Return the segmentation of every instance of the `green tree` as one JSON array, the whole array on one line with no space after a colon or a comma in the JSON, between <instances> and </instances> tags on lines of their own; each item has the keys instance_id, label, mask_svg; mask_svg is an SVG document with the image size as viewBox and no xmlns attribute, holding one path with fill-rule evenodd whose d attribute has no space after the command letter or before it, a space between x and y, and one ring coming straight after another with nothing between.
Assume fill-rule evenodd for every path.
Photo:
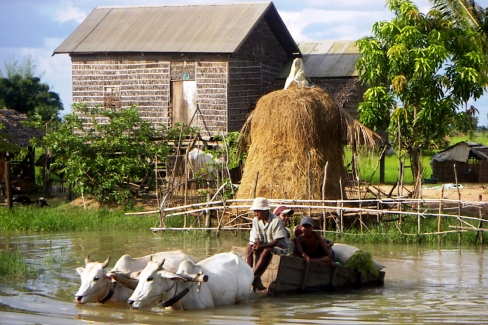
<instances>
[{"instance_id":1,"label":"green tree","mask_svg":"<svg viewBox=\"0 0 488 325\"><path fill-rule=\"evenodd\" d=\"M63 110L63 105L58 94L50 90L49 85L41 82L41 77L35 75L36 69L29 57L21 65L17 62L11 63L5 63L5 74L0 70L0 107L5 107L25 114L31 117L35 117L43 122L47 122L54 119L59 120L59 112Z\"/></svg>"},{"instance_id":2,"label":"green tree","mask_svg":"<svg viewBox=\"0 0 488 325\"><path fill-rule=\"evenodd\" d=\"M57 131L45 136L45 142L46 146L53 149L56 160L55 166L61 169L65 174L66 181L73 186L74 191L93 198L99 202L109 204L126 204L128 198L133 196L130 183L135 183L142 180L146 177L154 177L154 157L158 155L164 157L168 154L170 149L166 141L162 141L157 143L150 140L160 136L159 132L148 122L141 119L136 108L132 107L121 111L114 111L96 108L90 108L85 104L76 104L74 110L85 114L91 118L86 119L82 118L75 112L65 116ZM91 127L86 127L86 123L91 123Z\"/></svg>"},{"instance_id":3,"label":"green tree","mask_svg":"<svg viewBox=\"0 0 488 325\"><path fill-rule=\"evenodd\" d=\"M388 6L395 16L391 21L378 22L373 25L372 36L360 39L356 42L362 55L356 64L361 78L369 88L365 93L364 100L359 106L360 120L374 130L387 128L400 155L409 154L413 176L416 182L422 177L422 150L434 146L448 135L450 127L458 119L458 110L471 98L478 99L483 93L487 78L481 72L486 66L486 58L480 51L474 40L480 37L477 32L455 27L436 10L432 10L426 15L420 13L417 7L409 0L387 0Z\"/></svg>"},{"instance_id":4,"label":"green tree","mask_svg":"<svg viewBox=\"0 0 488 325\"><path fill-rule=\"evenodd\" d=\"M488 54L488 15L487 8L482 7L472 0L430 0L436 10L438 10L446 20L451 21L456 26L468 30L476 31L480 33L480 36L477 41L483 48L484 52Z\"/></svg>"}]
</instances>

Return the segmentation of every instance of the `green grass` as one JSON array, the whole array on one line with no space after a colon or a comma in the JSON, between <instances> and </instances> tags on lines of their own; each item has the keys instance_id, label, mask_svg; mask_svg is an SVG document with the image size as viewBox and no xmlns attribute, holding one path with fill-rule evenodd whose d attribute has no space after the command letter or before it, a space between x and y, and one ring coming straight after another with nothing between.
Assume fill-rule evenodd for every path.
<instances>
[{"instance_id":1,"label":"green grass","mask_svg":"<svg viewBox=\"0 0 488 325\"><path fill-rule=\"evenodd\" d=\"M159 225L159 218L157 215L141 216L126 216L122 210L110 210L102 208L96 209L85 209L64 203L57 206L50 205L43 208L36 206L16 206L10 211L4 207L0 208L0 230L7 231L21 231L44 232L69 231L81 231L97 229L102 230L125 229L135 229L133 230L146 229Z\"/></svg>"},{"instance_id":2,"label":"green grass","mask_svg":"<svg viewBox=\"0 0 488 325\"><path fill-rule=\"evenodd\" d=\"M32 275L36 275L39 271L39 268L33 265L29 264L26 260L22 255L20 251L13 250L0 251L0 278L5 279L25 279Z\"/></svg>"},{"instance_id":3,"label":"green grass","mask_svg":"<svg viewBox=\"0 0 488 325\"><path fill-rule=\"evenodd\" d=\"M407 216L403 216L401 228L397 221L391 222L385 222L365 227L362 233L357 227L353 229L347 229L344 233L340 234L328 231L325 235L325 237L336 242L351 243L400 243L404 244L413 243L420 243L438 244L439 240L444 244L457 244L459 240L459 233L446 233L439 235L422 234L427 233L437 232L437 217L431 216L427 216L421 219L421 235L417 235L418 229L417 217ZM468 244L480 243L480 239L477 235L476 231L461 233L461 243ZM441 231L448 231L453 229L449 226L459 226L457 218L443 218L441 224ZM488 234L481 232L484 244L488 243Z\"/></svg>"},{"instance_id":4,"label":"green grass","mask_svg":"<svg viewBox=\"0 0 488 325\"><path fill-rule=\"evenodd\" d=\"M474 133L474 137L470 139L468 136L464 135L455 135L450 138L450 145L453 145L457 143L462 141L471 142L476 142L481 143L488 146L488 132L483 132L485 133L479 132Z\"/></svg>"},{"instance_id":5,"label":"green grass","mask_svg":"<svg viewBox=\"0 0 488 325\"><path fill-rule=\"evenodd\" d=\"M359 163L358 163L360 178L365 181L371 181L372 184L379 184L379 167L374 171L379 159L379 152L375 153L369 153L365 151L359 154ZM385 157L385 184L394 184L397 180L399 176L399 164L397 155L396 154ZM449 146L462 141L473 142L478 142L488 146L488 132L485 133L477 132L472 140L469 137L464 135L457 135L450 138ZM424 179L432 177L432 169L430 163L433 156L447 147L436 150L427 150L423 152L423 158L422 162ZM404 180L404 184L413 184L413 177L410 167L410 161L408 156L405 160ZM346 165L351 159L351 152L346 146L345 155L345 159Z\"/></svg>"}]
</instances>

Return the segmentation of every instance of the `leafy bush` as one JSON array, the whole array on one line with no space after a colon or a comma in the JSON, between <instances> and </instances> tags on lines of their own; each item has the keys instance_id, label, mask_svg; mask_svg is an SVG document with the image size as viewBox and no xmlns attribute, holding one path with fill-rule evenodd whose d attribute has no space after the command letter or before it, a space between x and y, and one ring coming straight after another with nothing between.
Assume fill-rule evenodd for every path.
<instances>
[{"instance_id":1,"label":"leafy bush","mask_svg":"<svg viewBox=\"0 0 488 325\"><path fill-rule=\"evenodd\" d=\"M46 146L53 149L56 160L53 167L61 169L65 174L66 181L73 186L74 191L96 199L99 203L116 204L126 204L128 198L134 195L131 191L132 185L154 175L154 160L156 156L166 157L170 150L167 142L157 143L151 140L162 135L150 123L142 120L134 106L120 111L104 110L97 108L89 108L84 104L78 104L73 107L90 118L82 118L74 112L65 117L65 122L60 125L59 129L48 135L44 138ZM85 123L91 123L90 127L86 127Z\"/></svg>"}]
</instances>

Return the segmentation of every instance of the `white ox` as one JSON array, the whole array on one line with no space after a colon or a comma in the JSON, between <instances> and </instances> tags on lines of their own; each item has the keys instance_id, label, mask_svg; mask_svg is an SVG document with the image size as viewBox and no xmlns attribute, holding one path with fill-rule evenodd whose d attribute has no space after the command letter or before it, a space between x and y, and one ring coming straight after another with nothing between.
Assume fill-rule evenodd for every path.
<instances>
[{"instance_id":1,"label":"white ox","mask_svg":"<svg viewBox=\"0 0 488 325\"><path fill-rule=\"evenodd\" d=\"M215 171L213 165L217 162L212 155L201 150L197 148L193 148L188 154L188 162L191 169L194 175L203 171L206 170L208 174L212 175Z\"/></svg>"},{"instance_id":2,"label":"white ox","mask_svg":"<svg viewBox=\"0 0 488 325\"><path fill-rule=\"evenodd\" d=\"M203 260L196 264L190 261L183 261L180 265L176 274L162 269L162 263L149 261L145 269L139 273L139 282L128 302L134 309L155 304L160 300L164 301L173 300L171 304L167 303L162 306L170 306L174 309L185 310L200 309L220 305L228 305L241 302L248 302L251 286L254 276L253 269L242 259L232 252L218 254ZM187 281L188 275L197 274L201 272L208 277L208 281L199 285L195 282ZM180 300L174 298L189 290Z\"/></svg>"},{"instance_id":3,"label":"white ox","mask_svg":"<svg viewBox=\"0 0 488 325\"><path fill-rule=\"evenodd\" d=\"M74 302L78 304L90 303L119 302L126 302L134 290L114 281L114 273L122 273L127 274L140 271L146 266L149 260L166 261L169 270L176 271L181 262L187 260L195 261L192 257L179 250L174 251L161 252L137 258L133 258L126 254L119 259L114 267L109 273L104 269L108 266L110 259L110 255L103 263L97 262L90 262L88 255L85 261L86 267L79 267L75 270L80 274L81 280L81 284L79 290L75 295Z\"/></svg>"}]
</instances>

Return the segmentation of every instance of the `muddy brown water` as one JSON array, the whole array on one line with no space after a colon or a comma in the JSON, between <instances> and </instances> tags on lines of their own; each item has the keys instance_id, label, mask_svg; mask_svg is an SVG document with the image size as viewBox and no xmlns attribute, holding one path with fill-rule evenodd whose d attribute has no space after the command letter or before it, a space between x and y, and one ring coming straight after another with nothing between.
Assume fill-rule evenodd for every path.
<instances>
[{"instance_id":1,"label":"muddy brown water","mask_svg":"<svg viewBox=\"0 0 488 325\"><path fill-rule=\"evenodd\" d=\"M26 281L0 282L0 324L222 324L437 324L446 323L469 324L488 324L488 261L482 248L473 246L451 247L381 244L357 244L361 249L371 252L375 259L386 266L385 287L340 292L305 294L275 297L252 296L248 304L218 307L194 311L176 311L159 308L131 310L123 303L115 303L76 305L73 301L73 296L81 283L75 267L83 266L86 255L90 253L91 259L101 261L111 254L112 260L109 267L113 266L117 258L126 253L134 257L165 250L182 249L199 259L221 252L229 251L233 245L245 246L247 234L212 236L206 239L199 235L185 235L171 233L155 235L148 231L135 232L128 231L27 235L0 233L0 248L19 248L29 261L43 268L39 276Z\"/></svg>"}]
</instances>

